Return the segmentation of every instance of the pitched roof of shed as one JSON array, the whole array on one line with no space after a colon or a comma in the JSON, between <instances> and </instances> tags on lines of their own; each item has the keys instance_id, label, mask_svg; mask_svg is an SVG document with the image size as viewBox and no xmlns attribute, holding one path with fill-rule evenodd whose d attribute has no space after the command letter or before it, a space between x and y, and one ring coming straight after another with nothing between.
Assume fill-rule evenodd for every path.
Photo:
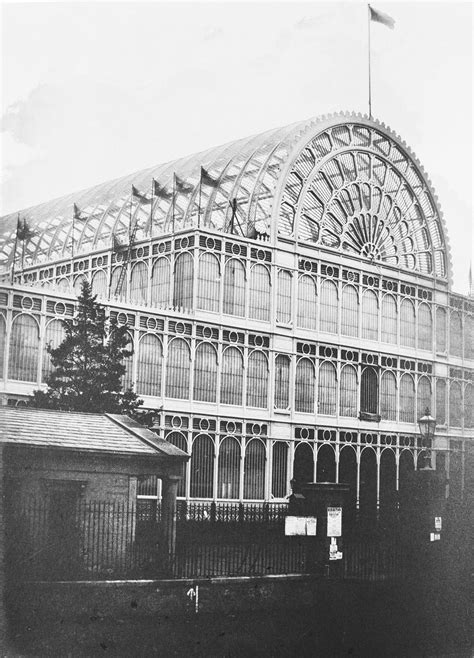
<instances>
[{"instance_id":1,"label":"pitched roof of shed","mask_svg":"<svg viewBox=\"0 0 474 658\"><path fill-rule=\"evenodd\" d=\"M36 447L64 449L85 452L108 453L142 456L154 456L186 458L187 454L131 419L121 415L84 413L49 410L22 407L18 408L3 406L0 410L0 442Z\"/></svg>"}]
</instances>

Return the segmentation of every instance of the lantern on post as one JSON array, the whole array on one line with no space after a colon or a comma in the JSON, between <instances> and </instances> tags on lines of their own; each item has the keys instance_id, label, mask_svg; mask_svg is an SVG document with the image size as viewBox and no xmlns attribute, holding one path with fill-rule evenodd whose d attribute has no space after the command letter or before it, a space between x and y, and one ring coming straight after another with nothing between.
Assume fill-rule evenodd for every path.
<instances>
[{"instance_id":1,"label":"lantern on post","mask_svg":"<svg viewBox=\"0 0 474 658\"><path fill-rule=\"evenodd\" d=\"M435 435L436 423L436 419L431 416L429 408L426 408L423 416L418 421L421 439L422 452L424 452L424 462L423 469L431 469L431 451L432 441Z\"/></svg>"}]
</instances>

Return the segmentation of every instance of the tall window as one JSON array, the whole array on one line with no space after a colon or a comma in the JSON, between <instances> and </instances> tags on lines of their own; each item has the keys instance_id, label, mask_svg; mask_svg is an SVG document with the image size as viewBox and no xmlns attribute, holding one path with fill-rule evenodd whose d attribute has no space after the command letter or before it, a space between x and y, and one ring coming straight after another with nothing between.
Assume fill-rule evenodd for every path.
<instances>
[{"instance_id":1,"label":"tall window","mask_svg":"<svg viewBox=\"0 0 474 658\"><path fill-rule=\"evenodd\" d=\"M0 314L0 378L4 378L5 351L6 347L6 323L3 314Z\"/></svg>"},{"instance_id":2,"label":"tall window","mask_svg":"<svg viewBox=\"0 0 474 658\"><path fill-rule=\"evenodd\" d=\"M272 496L275 498L282 498L286 496L287 492L287 476L288 454L288 444L282 441L277 441L273 443L272 454Z\"/></svg>"},{"instance_id":3,"label":"tall window","mask_svg":"<svg viewBox=\"0 0 474 658\"><path fill-rule=\"evenodd\" d=\"M290 359L287 355L278 354L275 360L275 395L274 406L278 409L287 409L289 406L289 390L290 368Z\"/></svg>"},{"instance_id":4,"label":"tall window","mask_svg":"<svg viewBox=\"0 0 474 658\"><path fill-rule=\"evenodd\" d=\"M48 323L45 333L43 354L42 371L42 381L44 382L48 376L52 371L51 357L47 350L48 345L52 349L58 348L65 336L65 331L60 320L54 319Z\"/></svg>"},{"instance_id":5,"label":"tall window","mask_svg":"<svg viewBox=\"0 0 474 658\"><path fill-rule=\"evenodd\" d=\"M341 334L348 336L358 336L358 296L356 288L351 285L347 285L343 288L342 295L341 320Z\"/></svg>"},{"instance_id":6,"label":"tall window","mask_svg":"<svg viewBox=\"0 0 474 658\"><path fill-rule=\"evenodd\" d=\"M452 381L451 380L449 390L449 425L452 427L462 427L462 388L460 382Z\"/></svg>"},{"instance_id":7,"label":"tall window","mask_svg":"<svg viewBox=\"0 0 474 658\"><path fill-rule=\"evenodd\" d=\"M141 339L138 346L137 367L137 393L143 395L161 396L161 384L163 355L162 344L159 338L152 334L146 334Z\"/></svg>"},{"instance_id":8,"label":"tall window","mask_svg":"<svg viewBox=\"0 0 474 658\"><path fill-rule=\"evenodd\" d=\"M95 272L92 278L91 287L92 285L92 293L101 297L106 297L108 289L107 276L103 270L99 270Z\"/></svg>"},{"instance_id":9,"label":"tall window","mask_svg":"<svg viewBox=\"0 0 474 658\"><path fill-rule=\"evenodd\" d=\"M445 308L441 307L437 307L436 312L436 349L438 353L445 353L447 348L447 331L446 324L447 320Z\"/></svg>"},{"instance_id":10,"label":"tall window","mask_svg":"<svg viewBox=\"0 0 474 658\"><path fill-rule=\"evenodd\" d=\"M314 482L314 456L313 445L305 442L301 442L296 446L295 450L293 468L293 479L299 482Z\"/></svg>"},{"instance_id":11,"label":"tall window","mask_svg":"<svg viewBox=\"0 0 474 658\"><path fill-rule=\"evenodd\" d=\"M174 272L174 282L173 305L177 307L182 307L188 309L192 309L193 303L194 258L190 253L182 253L176 258Z\"/></svg>"},{"instance_id":12,"label":"tall window","mask_svg":"<svg viewBox=\"0 0 474 658\"><path fill-rule=\"evenodd\" d=\"M182 433L177 431L173 431L166 435L166 440L170 443L183 451L187 453L188 451L187 442L186 438ZM179 482L178 485L177 495L183 498L186 494L186 462L182 466L181 474L182 478Z\"/></svg>"},{"instance_id":13,"label":"tall window","mask_svg":"<svg viewBox=\"0 0 474 658\"><path fill-rule=\"evenodd\" d=\"M201 434L194 439L192 449L190 469L191 474L190 479L190 495L194 498L213 498L213 480L214 458L215 457L213 440L209 436Z\"/></svg>"},{"instance_id":14,"label":"tall window","mask_svg":"<svg viewBox=\"0 0 474 658\"><path fill-rule=\"evenodd\" d=\"M337 388L336 369L332 363L326 361L321 364L319 368L318 399L318 413L326 415L336 415L336 400Z\"/></svg>"},{"instance_id":15,"label":"tall window","mask_svg":"<svg viewBox=\"0 0 474 658\"><path fill-rule=\"evenodd\" d=\"M397 308L396 301L392 295L384 295L382 300L381 317L381 340L386 343L397 344Z\"/></svg>"},{"instance_id":16,"label":"tall window","mask_svg":"<svg viewBox=\"0 0 474 658\"><path fill-rule=\"evenodd\" d=\"M288 323L291 321L291 311L292 307L291 300L291 292L292 278L291 273L285 270L278 270L278 277L277 302L277 322Z\"/></svg>"},{"instance_id":17,"label":"tall window","mask_svg":"<svg viewBox=\"0 0 474 658\"><path fill-rule=\"evenodd\" d=\"M234 499L239 498L240 464L240 445L237 439L232 437L227 437L220 443L218 461L218 498L227 499Z\"/></svg>"},{"instance_id":18,"label":"tall window","mask_svg":"<svg viewBox=\"0 0 474 658\"><path fill-rule=\"evenodd\" d=\"M309 359L303 358L298 361L296 368L295 385L295 411L310 413L314 413L315 387L315 369L313 364Z\"/></svg>"},{"instance_id":19,"label":"tall window","mask_svg":"<svg viewBox=\"0 0 474 658\"><path fill-rule=\"evenodd\" d=\"M432 317L430 308L427 304L423 303L419 305L418 312L418 348L421 349L432 350Z\"/></svg>"},{"instance_id":20,"label":"tall window","mask_svg":"<svg viewBox=\"0 0 474 658\"><path fill-rule=\"evenodd\" d=\"M125 372L123 376L123 387L125 390L132 387L134 383L133 376L133 361L134 357L133 353L122 361L125 368ZM133 335L127 332L128 343L127 344L127 350L133 351Z\"/></svg>"},{"instance_id":21,"label":"tall window","mask_svg":"<svg viewBox=\"0 0 474 658\"><path fill-rule=\"evenodd\" d=\"M209 343L203 342L197 346L195 354L194 375L193 396L194 400L212 402L216 402L217 392L217 354L215 348Z\"/></svg>"},{"instance_id":22,"label":"tall window","mask_svg":"<svg viewBox=\"0 0 474 658\"><path fill-rule=\"evenodd\" d=\"M170 303L170 261L166 258L162 257L155 261L152 269L151 282L151 305L159 307L166 306Z\"/></svg>"},{"instance_id":23,"label":"tall window","mask_svg":"<svg viewBox=\"0 0 474 658\"><path fill-rule=\"evenodd\" d=\"M270 317L270 275L267 268L263 265L257 264L252 266L250 274L249 296L249 317L258 320L269 321Z\"/></svg>"},{"instance_id":24,"label":"tall window","mask_svg":"<svg viewBox=\"0 0 474 658\"><path fill-rule=\"evenodd\" d=\"M469 383L465 385L464 398L464 424L465 428L474 428L474 386Z\"/></svg>"},{"instance_id":25,"label":"tall window","mask_svg":"<svg viewBox=\"0 0 474 658\"><path fill-rule=\"evenodd\" d=\"M224 273L224 286L223 313L241 317L245 316L245 287L246 283L245 268L241 261L235 259L231 259L226 262Z\"/></svg>"},{"instance_id":26,"label":"tall window","mask_svg":"<svg viewBox=\"0 0 474 658\"><path fill-rule=\"evenodd\" d=\"M190 361L190 351L188 343L184 339L178 338L174 338L169 342L166 369L166 397L182 399L189 399L189 383Z\"/></svg>"},{"instance_id":27,"label":"tall window","mask_svg":"<svg viewBox=\"0 0 474 658\"><path fill-rule=\"evenodd\" d=\"M259 439L253 439L247 442L245 453L244 466L244 492L243 497L246 499L263 499L265 496L265 469L266 455L264 443Z\"/></svg>"},{"instance_id":28,"label":"tall window","mask_svg":"<svg viewBox=\"0 0 474 658\"><path fill-rule=\"evenodd\" d=\"M148 283L148 268L146 263L142 262L139 262L134 265L131 273L130 286L130 293L129 298L131 302L141 305L146 305L147 301Z\"/></svg>"},{"instance_id":29,"label":"tall window","mask_svg":"<svg viewBox=\"0 0 474 658\"><path fill-rule=\"evenodd\" d=\"M325 279L321 285L320 314L320 330L331 333L337 333L338 301L337 288L334 282Z\"/></svg>"},{"instance_id":30,"label":"tall window","mask_svg":"<svg viewBox=\"0 0 474 658\"><path fill-rule=\"evenodd\" d=\"M381 378L380 399L380 414L382 419L387 420L396 420L397 412L397 399L396 380L395 375L391 372L387 371L383 373Z\"/></svg>"},{"instance_id":31,"label":"tall window","mask_svg":"<svg viewBox=\"0 0 474 658\"><path fill-rule=\"evenodd\" d=\"M243 363L243 356L239 349L235 347L227 347L224 351L222 357L221 380L220 403L227 404L242 405L243 379L244 372Z\"/></svg>"},{"instance_id":32,"label":"tall window","mask_svg":"<svg viewBox=\"0 0 474 658\"><path fill-rule=\"evenodd\" d=\"M316 283L312 276L304 275L299 277L298 284L297 317L297 326L301 328L312 329L316 329L317 327L316 321L317 317L317 294Z\"/></svg>"},{"instance_id":33,"label":"tall window","mask_svg":"<svg viewBox=\"0 0 474 658\"><path fill-rule=\"evenodd\" d=\"M426 377L420 377L418 381L417 394L417 417L420 418L424 413L427 408L431 411L432 410L431 397L431 384L430 380Z\"/></svg>"},{"instance_id":34,"label":"tall window","mask_svg":"<svg viewBox=\"0 0 474 658\"><path fill-rule=\"evenodd\" d=\"M83 275L78 275L74 281L73 290L77 297L81 292L83 282L87 280L85 276ZM112 291L112 294L115 294L115 286ZM116 270L120 270L121 268L119 267L114 270L114 274ZM126 288L126 283L124 280L124 283L123 288ZM118 281L118 277L117 275L117 279Z\"/></svg>"},{"instance_id":35,"label":"tall window","mask_svg":"<svg viewBox=\"0 0 474 658\"><path fill-rule=\"evenodd\" d=\"M436 384L436 420L439 425L444 425L446 422L446 381L443 379L437 379Z\"/></svg>"},{"instance_id":36,"label":"tall window","mask_svg":"<svg viewBox=\"0 0 474 658\"><path fill-rule=\"evenodd\" d=\"M11 330L9 357L8 375L9 379L33 382L37 382L38 372L39 344L39 329L36 320L31 316L24 314L20 314L14 318Z\"/></svg>"},{"instance_id":37,"label":"tall window","mask_svg":"<svg viewBox=\"0 0 474 658\"><path fill-rule=\"evenodd\" d=\"M262 351L255 350L250 354L248 359L247 380L247 405L252 407L267 408L268 372L268 363L265 355Z\"/></svg>"},{"instance_id":38,"label":"tall window","mask_svg":"<svg viewBox=\"0 0 474 658\"><path fill-rule=\"evenodd\" d=\"M361 379L361 393L360 408L361 412L376 414L378 413L378 374L375 368L368 366L362 370Z\"/></svg>"},{"instance_id":39,"label":"tall window","mask_svg":"<svg viewBox=\"0 0 474 658\"><path fill-rule=\"evenodd\" d=\"M450 319L450 354L461 357L462 355L462 324L461 315L456 312L451 312Z\"/></svg>"},{"instance_id":40,"label":"tall window","mask_svg":"<svg viewBox=\"0 0 474 658\"><path fill-rule=\"evenodd\" d=\"M203 253L199 259L198 275L197 294L197 308L217 312L219 311L220 292L220 265L216 256L211 253Z\"/></svg>"},{"instance_id":41,"label":"tall window","mask_svg":"<svg viewBox=\"0 0 474 658\"><path fill-rule=\"evenodd\" d=\"M120 300L125 300L128 295L128 282L127 275L125 275L122 281L120 290L117 293L117 287L120 280L121 271L123 266L119 265L113 269L111 278L110 295L119 299ZM80 284L79 286L79 291L76 291L76 286L74 289L77 294L80 290Z\"/></svg>"},{"instance_id":42,"label":"tall window","mask_svg":"<svg viewBox=\"0 0 474 658\"><path fill-rule=\"evenodd\" d=\"M415 323L415 311L413 303L407 299L403 299L400 308L400 342L402 346L415 347L416 340Z\"/></svg>"},{"instance_id":43,"label":"tall window","mask_svg":"<svg viewBox=\"0 0 474 658\"><path fill-rule=\"evenodd\" d=\"M341 369L340 386L340 391L339 412L341 416L356 417L357 415L357 376L356 369L351 364L347 364Z\"/></svg>"},{"instance_id":44,"label":"tall window","mask_svg":"<svg viewBox=\"0 0 474 658\"><path fill-rule=\"evenodd\" d=\"M377 295L371 290L367 290L363 293L362 302L362 338L370 340L378 340L378 302Z\"/></svg>"},{"instance_id":45,"label":"tall window","mask_svg":"<svg viewBox=\"0 0 474 658\"><path fill-rule=\"evenodd\" d=\"M474 359L474 317L469 315L465 315L464 341L464 355L466 359Z\"/></svg>"},{"instance_id":46,"label":"tall window","mask_svg":"<svg viewBox=\"0 0 474 658\"><path fill-rule=\"evenodd\" d=\"M400 382L400 422L415 423L415 387L413 377L407 373L402 375Z\"/></svg>"}]
</instances>

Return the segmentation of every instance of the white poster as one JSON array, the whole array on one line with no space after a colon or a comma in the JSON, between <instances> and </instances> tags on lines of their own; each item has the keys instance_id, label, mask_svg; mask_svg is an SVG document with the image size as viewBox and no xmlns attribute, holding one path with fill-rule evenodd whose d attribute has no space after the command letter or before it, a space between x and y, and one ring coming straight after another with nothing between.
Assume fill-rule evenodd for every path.
<instances>
[{"instance_id":1,"label":"white poster","mask_svg":"<svg viewBox=\"0 0 474 658\"><path fill-rule=\"evenodd\" d=\"M285 519L285 535L288 536L300 535L307 536L316 536L317 519L314 517L305 517L287 516Z\"/></svg>"},{"instance_id":2,"label":"white poster","mask_svg":"<svg viewBox=\"0 0 474 658\"><path fill-rule=\"evenodd\" d=\"M342 533L342 507L327 507L327 537L340 537Z\"/></svg>"}]
</instances>

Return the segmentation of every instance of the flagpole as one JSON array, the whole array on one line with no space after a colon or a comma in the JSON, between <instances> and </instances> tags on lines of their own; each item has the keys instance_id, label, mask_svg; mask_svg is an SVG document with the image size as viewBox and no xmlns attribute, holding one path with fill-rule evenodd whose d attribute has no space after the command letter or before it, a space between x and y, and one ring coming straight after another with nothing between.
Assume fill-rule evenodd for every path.
<instances>
[{"instance_id":1,"label":"flagpole","mask_svg":"<svg viewBox=\"0 0 474 658\"><path fill-rule=\"evenodd\" d=\"M172 230L173 236L175 233L175 209L176 189L176 174L174 171L173 176L173 190L172 211Z\"/></svg>"},{"instance_id":2,"label":"flagpole","mask_svg":"<svg viewBox=\"0 0 474 658\"><path fill-rule=\"evenodd\" d=\"M18 233L20 225L20 213L18 213L17 221L15 238L14 245L14 251L12 268L11 277L11 285L15 284L14 283L15 270L16 258L17 249L18 237Z\"/></svg>"},{"instance_id":3,"label":"flagpole","mask_svg":"<svg viewBox=\"0 0 474 658\"><path fill-rule=\"evenodd\" d=\"M198 210L198 228L200 228L201 205L201 200L202 180L202 167L201 165L200 172L200 176L199 191Z\"/></svg>"},{"instance_id":4,"label":"flagpole","mask_svg":"<svg viewBox=\"0 0 474 658\"><path fill-rule=\"evenodd\" d=\"M372 119L372 111L371 88L371 26L370 28L371 22L371 13L370 4L367 5L368 29L368 96L369 114L369 118Z\"/></svg>"}]
</instances>

